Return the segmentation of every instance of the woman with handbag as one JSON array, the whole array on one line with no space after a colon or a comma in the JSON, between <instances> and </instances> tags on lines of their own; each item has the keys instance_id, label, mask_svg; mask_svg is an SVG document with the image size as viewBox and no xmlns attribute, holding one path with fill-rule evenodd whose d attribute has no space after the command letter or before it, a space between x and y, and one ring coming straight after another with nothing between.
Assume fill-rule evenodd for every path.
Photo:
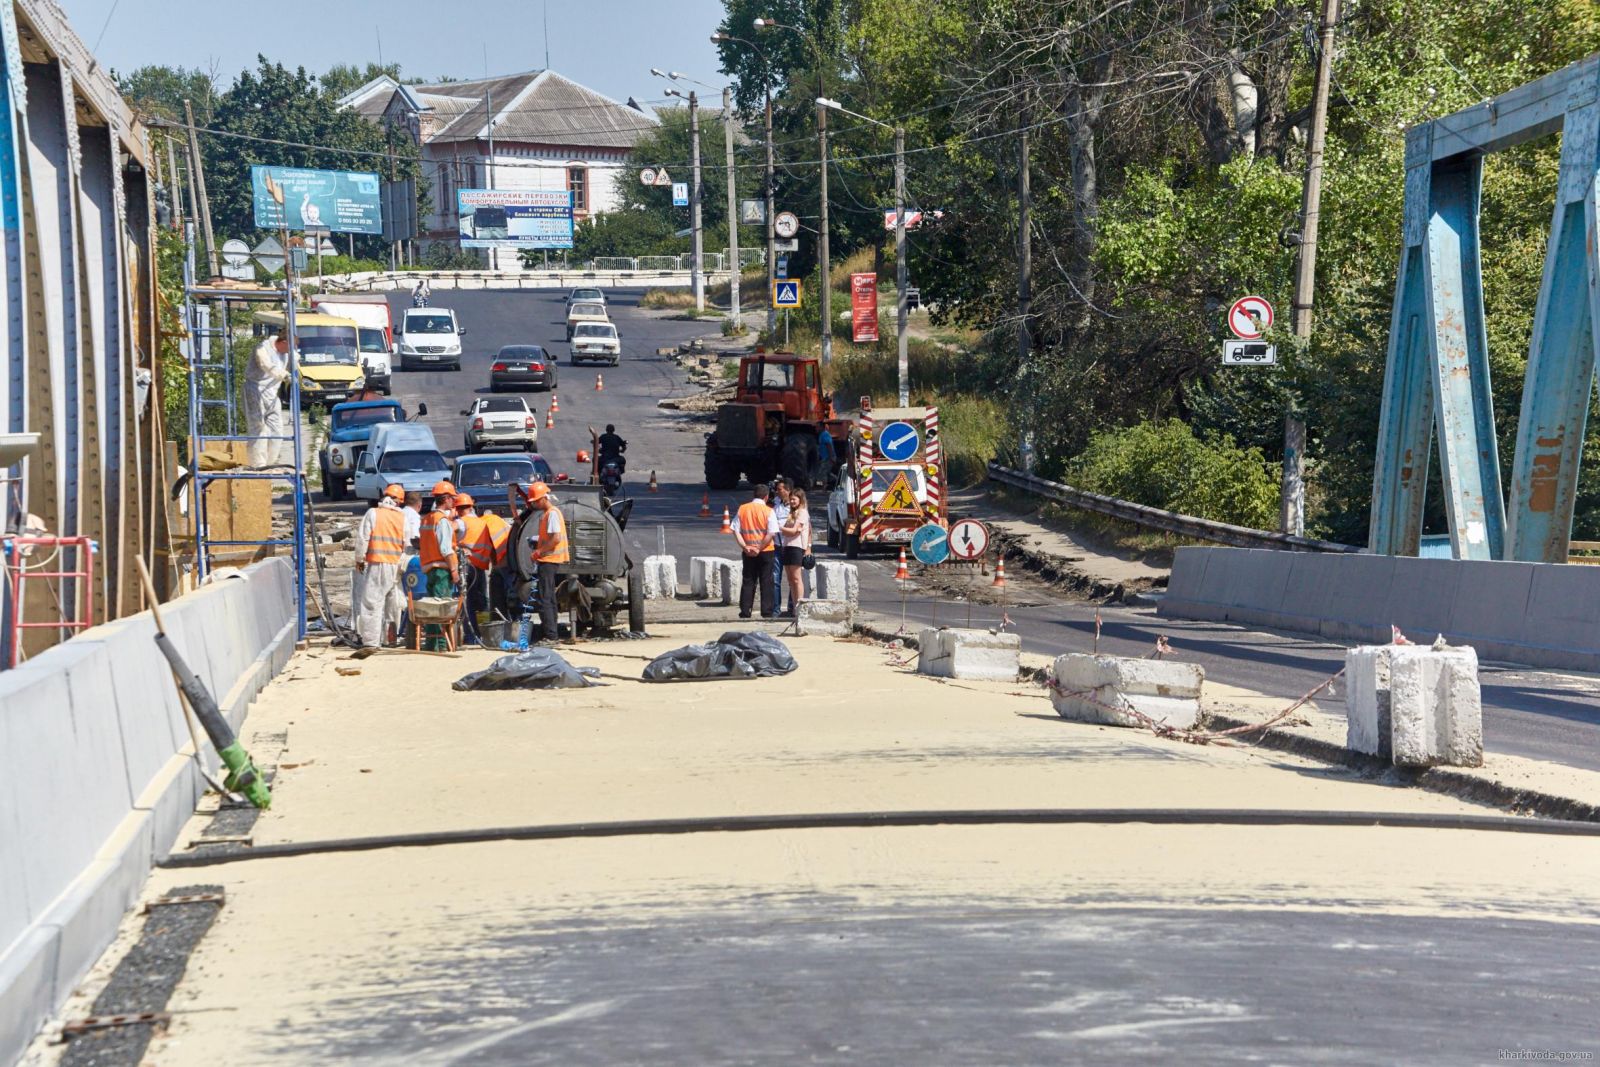
<instances>
[{"instance_id":1,"label":"woman with handbag","mask_svg":"<svg viewBox=\"0 0 1600 1067\"><path fill-rule=\"evenodd\" d=\"M798 616L798 605L803 596L802 572L809 558L814 567L814 559L811 555L811 522L805 492L797 487L790 491L789 502L790 510L786 524L782 526L783 544L781 561L790 592L789 617Z\"/></svg>"}]
</instances>

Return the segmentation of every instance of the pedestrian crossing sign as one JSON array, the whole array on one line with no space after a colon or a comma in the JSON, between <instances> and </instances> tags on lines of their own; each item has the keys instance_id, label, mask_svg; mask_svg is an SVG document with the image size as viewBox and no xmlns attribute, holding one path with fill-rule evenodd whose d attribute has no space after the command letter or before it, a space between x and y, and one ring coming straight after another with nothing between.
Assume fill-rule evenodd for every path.
<instances>
[{"instance_id":1,"label":"pedestrian crossing sign","mask_svg":"<svg viewBox=\"0 0 1600 1067\"><path fill-rule=\"evenodd\" d=\"M801 308L801 281L797 279L773 279L772 283L773 301L773 307L796 309Z\"/></svg>"},{"instance_id":2,"label":"pedestrian crossing sign","mask_svg":"<svg viewBox=\"0 0 1600 1067\"><path fill-rule=\"evenodd\" d=\"M900 514L921 515L921 508L905 471L900 471L875 509L881 514Z\"/></svg>"}]
</instances>

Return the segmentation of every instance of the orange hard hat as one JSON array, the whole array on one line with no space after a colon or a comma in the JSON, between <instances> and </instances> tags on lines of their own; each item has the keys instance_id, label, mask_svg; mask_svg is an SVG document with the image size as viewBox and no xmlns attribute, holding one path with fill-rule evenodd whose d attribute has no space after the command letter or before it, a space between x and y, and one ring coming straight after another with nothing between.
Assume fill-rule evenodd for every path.
<instances>
[{"instance_id":1,"label":"orange hard hat","mask_svg":"<svg viewBox=\"0 0 1600 1067\"><path fill-rule=\"evenodd\" d=\"M474 499L468 494L464 493L458 493L455 497L455 503L457 508L466 507L475 507Z\"/></svg>"},{"instance_id":2,"label":"orange hard hat","mask_svg":"<svg viewBox=\"0 0 1600 1067\"><path fill-rule=\"evenodd\" d=\"M437 496L453 495L457 489L450 481L438 481L432 488L432 495Z\"/></svg>"},{"instance_id":3,"label":"orange hard hat","mask_svg":"<svg viewBox=\"0 0 1600 1067\"><path fill-rule=\"evenodd\" d=\"M530 502L537 501L546 497L549 495L549 487L543 482L534 482L529 488L527 495Z\"/></svg>"},{"instance_id":4,"label":"orange hard hat","mask_svg":"<svg viewBox=\"0 0 1600 1067\"><path fill-rule=\"evenodd\" d=\"M579 450L576 454L576 462L585 463L590 461L590 456L588 452L584 450Z\"/></svg>"},{"instance_id":5,"label":"orange hard hat","mask_svg":"<svg viewBox=\"0 0 1600 1067\"><path fill-rule=\"evenodd\" d=\"M395 483L391 483L384 488L383 495L395 500L403 500L405 496L405 491L401 485Z\"/></svg>"}]
</instances>

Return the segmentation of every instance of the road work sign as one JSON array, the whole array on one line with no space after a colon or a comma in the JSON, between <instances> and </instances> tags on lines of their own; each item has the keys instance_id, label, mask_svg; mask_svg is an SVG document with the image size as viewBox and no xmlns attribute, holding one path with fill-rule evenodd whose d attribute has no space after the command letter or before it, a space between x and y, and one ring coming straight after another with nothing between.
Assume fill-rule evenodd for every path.
<instances>
[{"instance_id":1,"label":"road work sign","mask_svg":"<svg viewBox=\"0 0 1600 1067\"><path fill-rule=\"evenodd\" d=\"M885 460L895 463L909 462L915 455L920 447L920 435L915 427L905 422L892 422L879 433L878 444L879 451Z\"/></svg>"},{"instance_id":2,"label":"road work sign","mask_svg":"<svg viewBox=\"0 0 1600 1067\"><path fill-rule=\"evenodd\" d=\"M773 304L775 308L797 309L801 307L801 281L797 279L774 279L772 282Z\"/></svg>"},{"instance_id":3,"label":"road work sign","mask_svg":"<svg viewBox=\"0 0 1600 1067\"><path fill-rule=\"evenodd\" d=\"M950 550L948 533L943 527L931 523L918 529L912 539L912 551L915 558L921 563L931 566L942 564L949 558Z\"/></svg>"},{"instance_id":4,"label":"road work sign","mask_svg":"<svg viewBox=\"0 0 1600 1067\"><path fill-rule=\"evenodd\" d=\"M905 471L900 471L875 509L879 514L898 514L921 515L921 507Z\"/></svg>"},{"instance_id":5,"label":"road work sign","mask_svg":"<svg viewBox=\"0 0 1600 1067\"><path fill-rule=\"evenodd\" d=\"M1251 295L1236 300L1230 307L1228 314L1228 326L1235 336L1243 340L1258 340L1273 325L1274 315L1272 305L1263 297Z\"/></svg>"},{"instance_id":6,"label":"road work sign","mask_svg":"<svg viewBox=\"0 0 1600 1067\"><path fill-rule=\"evenodd\" d=\"M972 561L980 559L986 553L989 543L989 532L983 524L975 520L967 519L957 523L951 528L949 540L951 553L957 560Z\"/></svg>"}]
</instances>

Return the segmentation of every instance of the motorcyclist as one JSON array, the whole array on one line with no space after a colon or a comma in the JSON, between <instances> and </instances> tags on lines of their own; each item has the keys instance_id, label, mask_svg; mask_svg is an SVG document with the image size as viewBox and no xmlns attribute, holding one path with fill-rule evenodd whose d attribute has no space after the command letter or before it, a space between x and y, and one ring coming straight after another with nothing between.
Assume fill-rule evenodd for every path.
<instances>
[{"instance_id":1,"label":"motorcyclist","mask_svg":"<svg viewBox=\"0 0 1600 1067\"><path fill-rule=\"evenodd\" d=\"M603 469L608 462L615 462L620 473L625 473L626 467L625 453L627 446L626 440L616 433L614 424L607 424L605 432L599 436L597 443L599 457L598 464Z\"/></svg>"}]
</instances>

